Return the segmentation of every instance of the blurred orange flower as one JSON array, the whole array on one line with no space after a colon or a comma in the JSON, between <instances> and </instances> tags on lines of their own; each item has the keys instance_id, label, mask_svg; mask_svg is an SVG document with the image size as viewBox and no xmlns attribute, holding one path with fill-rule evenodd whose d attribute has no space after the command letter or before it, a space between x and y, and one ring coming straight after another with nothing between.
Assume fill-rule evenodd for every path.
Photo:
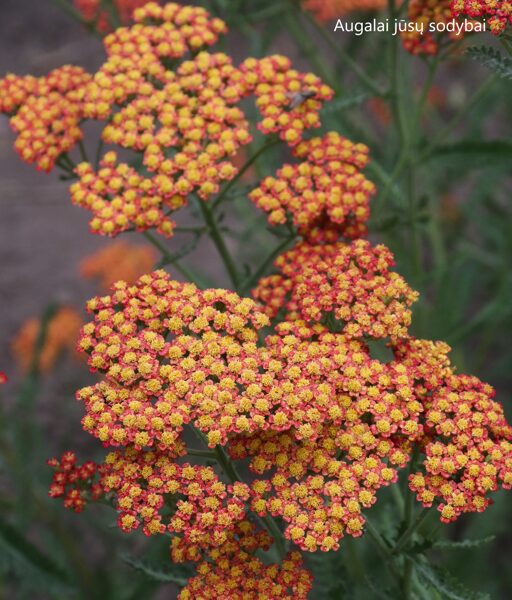
<instances>
[{"instance_id":1,"label":"blurred orange flower","mask_svg":"<svg viewBox=\"0 0 512 600\"><path fill-rule=\"evenodd\" d=\"M39 357L38 364L39 371L46 373L52 369L61 353L67 350L74 353L83 320L77 310L69 306L62 306L49 321L45 338ZM41 320L38 316L29 319L24 323L12 342L12 351L22 371L27 372L31 366L41 326Z\"/></svg>"},{"instance_id":2,"label":"blurred orange flower","mask_svg":"<svg viewBox=\"0 0 512 600\"><path fill-rule=\"evenodd\" d=\"M157 252L152 248L145 245L132 245L125 242L116 242L105 247L83 259L80 264L80 274L87 279L97 279L104 290L108 291L115 281L121 280L132 283L145 273L152 270L157 260Z\"/></svg>"}]
</instances>

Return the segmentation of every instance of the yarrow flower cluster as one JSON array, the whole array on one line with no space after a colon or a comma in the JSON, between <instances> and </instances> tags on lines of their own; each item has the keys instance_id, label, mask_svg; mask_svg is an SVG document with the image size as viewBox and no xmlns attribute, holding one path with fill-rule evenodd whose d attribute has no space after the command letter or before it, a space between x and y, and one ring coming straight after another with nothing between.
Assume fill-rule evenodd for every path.
<instances>
[{"instance_id":1,"label":"yarrow flower cluster","mask_svg":"<svg viewBox=\"0 0 512 600\"><path fill-rule=\"evenodd\" d=\"M37 163L40 169L51 170L58 160L68 176L75 174L79 181L71 186L71 201L92 212L91 231L112 237L124 231L153 229L166 236L172 236L175 224L170 215L186 204L192 194L205 201L220 191L221 185L238 175L237 153L253 139L240 103L252 96L261 115L258 127L263 134L277 138L298 149L306 131L320 126L319 112L323 103L332 97L333 91L314 74L296 71L287 57L275 55L259 59L249 58L236 68L227 54L206 52L205 48L212 46L227 29L223 20L212 18L204 8L151 2L133 11L133 25L119 28L103 39L107 59L91 77L78 67L63 67L42 78L8 76L0 82L0 111L13 114L10 125L20 134L15 146L24 160ZM106 121L101 137L101 142L137 153L133 160L121 158L120 153L110 149L100 159L97 165L84 161L75 168L67 154L82 137L81 123L84 118ZM348 164L341 168L339 175L340 188L345 194L345 210L350 202L348 195L359 190L345 190L346 181L355 167ZM140 161L143 167L143 174L135 167ZM89 2L83 9L96 10Z\"/></svg>"},{"instance_id":2,"label":"yarrow flower cluster","mask_svg":"<svg viewBox=\"0 0 512 600\"><path fill-rule=\"evenodd\" d=\"M116 283L113 295L91 300L88 308L95 313L95 321L84 327L80 347L89 353L89 364L106 375L97 385L80 390L77 397L85 403L84 427L106 445L127 447L109 456L102 484L106 492L114 492L120 515L120 525L125 531L142 524L146 533L183 533L159 514L164 494L188 495L182 490L182 467L199 487L186 509L197 519L211 502L207 481L216 482L214 471L198 469L175 461L186 454L182 435L191 425L212 449L222 444L234 460L249 459L249 468L260 478L235 490L215 482L226 502L235 493L217 531L208 516L204 546L212 547L216 530L223 544L225 535L250 509L260 516L272 515L284 519L286 537L304 551L335 550L344 534L361 535L364 529L363 510L376 502L376 490L397 480L397 469L409 462L414 441L426 449L425 470L432 469L431 448L441 448L439 436L453 435L453 430L432 428L438 404L431 399L454 382L445 344L410 339L406 331L411 318L407 306L417 297L399 276L388 273L393 260L387 249L359 241L349 245L317 246L311 268L326 275L323 283L305 269L308 290L301 288L300 277L292 271L292 318L277 325L274 334L266 337L263 345L258 345L258 330L268 325L268 319L253 301L222 290L199 291L194 285L172 281L163 270L143 277L134 285ZM173 546L173 560L200 560L202 537L188 516L195 535L181 537ZM373 358L364 338L390 338L395 360L385 364ZM497 428L501 482L510 481L510 445L505 438L510 433L501 426ZM333 314L337 324L325 325L310 300L316 293L318 306ZM140 486L143 471L150 478L136 494L131 485ZM436 480L425 474L425 485L430 492ZM420 500L432 503L436 497L425 493ZM179 503L177 523L186 522ZM443 519L448 511L442 503L438 505ZM410 483L419 491L419 474ZM131 482L115 473L130 473ZM478 510L478 500L465 509ZM217 516L223 514L219 503L215 502ZM360 318L375 313L375 321ZM327 249L323 258L318 257L321 248Z\"/></svg>"},{"instance_id":3,"label":"yarrow flower cluster","mask_svg":"<svg viewBox=\"0 0 512 600\"><path fill-rule=\"evenodd\" d=\"M142 523L144 534L150 535L168 532L172 534L172 557L175 562L196 561L202 557L201 551L220 546L227 541L227 535L245 516L245 502L249 496L249 487L241 483L227 485L220 481L212 467L194 466L188 463L176 464L175 454L184 454L184 447L177 447L175 452L139 451L133 448L109 454L106 459L101 484L106 493L114 491L119 512L118 525L124 532L138 528ZM170 514L168 503L164 502L165 495L172 498Z\"/></svg>"},{"instance_id":4,"label":"yarrow flower cluster","mask_svg":"<svg viewBox=\"0 0 512 600\"><path fill-rule=\"evenodd\" d=\"M99 470L98 465L91 461L88 461L81 465L77 465L77 459L74 453L70 452L65 452L60 459L53 458L48 460L47 463L54 471L53 480L49 492L49 496L53 498L63 498L64 506L76 512L80 512L85 508L87 501L93 501L99 499L104 493L103 487L95 480Z\"/></svg>"},{"instance_id":5,"label":"yarrow flower cluster","mask_svg":"<svg viewBox=\"0 0 512 600\"><path fill-rule=\"evenodd\" d=\"M303 237L316 238L326 233L333 239L337 239L341 234L351 239L366 234L366 223L369 217L369 202L376 189L374 184L368 180L360 171L368 162L368 148L362 144L355 144L335 132L330 132L323 137L317 137L303 141L293 149L293 153L301 162L294 164L286 164L277 171L276 176L264 178L259 186L248 195L259 208L268 213L268 220L273 225L286 223L289 218Z\"/></svg>"},{"instance_id":6,"label":"yarrow flower cluster","mask_svg":"<svg viewBox=\"0 0 512 600\"><path fill-rule=\"evenodd\" d=\"M283 317L288 320L300 319L318 322L331 318L337 329L349 337L398 338L405 337L411 321L410 306L419 295L411 289L400 275L390 270L394 263L392 253L383 244L373 247L366 240L358 240L348 244L340 243L323 245L313 245L303 242L277 258L275 265L281 273L262 278L253 293L254 297L262 302L269 317L274 318L282 308L285 312Z\"/></svg>"},{"instance_id":7,"label":"yarrow flower cluster","mask_svg":"<svg viewBox=\"0 0 512 600\"><path fill-rule=\"evenodd\" d=\"M299 143L305 129L319 125L318 112L322 100L328 99L333 92L315 76L298 73L290 68L290 61L284 57L276 56L261 60L249 59L236 69L227 55L201 52L193 59L182 63L175 72L164 71L163 89L156 89L144 79L134 99L113 115L102 134L103 141L143 153L143 162L151 176L144 178L135 174L134 169L125 163L118 163L116 154L112 152L105 155L97 172L86 162L77 167L79 182L71 187L72 201L91 210L96 215L91 222L92 230L109 236L131 228L144 229L154 227L167 236L171 235L175 225L168 215L186 204L189 196L194 193L203 201L219 191L221 183L232 179L238 173L232 159L239 149L252 140L244 114L235 104L248 95L256 95L256 102L264 117L258 126L264 134L275 133L291 144ZM313 97L301 106L287 110L292 98L306 84ZM86 102L86 107L92 106L100 111L95 116L106 116L112 107L106 102L90 103ZM112 99L125 99L125 92L112 95ZM111 83L105 86L106 93L111 94Z\"/></svg>"},{"instance_id":8,"label":"yarrow flower cluster","mask_svg":"<svg viewBox=\"0 0 512 600\"><path fill-rule=\"evenodd\" d=\"M462 36L455 31L449 31L445 33L430 32L429 27L431 25L446 24L454 21L455 17L451 9L451 4L450 0L433 1L429 0L411 0L408 5L407 17L411 24L417 24L423 27L423 33L416 27L400 33L404 48L409 52L416 55L434 55L438 53L440 39L445 38L452 40L457 40Z\"/></svg>"},{"instance_id":9,"label":"yarrow flower cluster","mask_svg":"<svg viewBox=\"0 0 512 600\"><path fill-rule=\"evenodd\" d=\"M22 159L30 164L35 163L37 168L47 172L51 171L60 155L69 151L83 136L80 124L83 117L83 106L80 92L92 77L81 68L73 66L65 66L50 72L46 77L18 76L11 74L0 80L0 113L10 114L10 124L14 132L18 134L14 147Z\"/></svg>"},{"instance_id":10,"label":"yarrow flower cluster","mask_svg":"<svg viewBox=\"0 0 512 600\"><path fill-rule=\"evenodd\" d=\"M257 309L254 301L223 290L199 291L193 284L182 284L171 280L165 272L160 271L140 279L134 287L118 282L114 296L94 299L88 307L96 313L101 325L89 324L84 327L80 347L88 353L91 367L107 373L106 380L80 391L78 397L86 403L87 412L83 426L106 443L113 445L133 443L139 448L154 444L162 448L172 449L185 424L192 423L207 436L210 447L224 443L231 432L253 431L265 424L270 405L265 399L267 391L277 384L278 372L261 373L267 353L257 346L257 331L268 324L268 318ZM154 300L160 308L160 313L155 313ZM166 341L169 335L175 336L172 342ZM115 310L122 305L126 306L124 311Z\"/></svg>"},{"instance_id":11,"label":"yarrow flower cluster","mask_svg":"<svg viewBox=\"0 0 512 600\"><path fill-rule=\"evenodd\" d=\"M287 57L275 55L261 59L247 59L237 68L224 53L213 54L200 50L215 43L227 27L220 19L212 18L203 8L151 3L134 11L134 26L118 28L103 40L108 59L92 77L73 67L65 67L40 80L10 76L0 82L6 93L0 109L8 113L21 106L10 123L21 134L16 144L23 158L47 170L82 137L80 125L82 118L106 120L101 141L141 154L146 174L138 174L132 163L122 161L114 150L102 156L98 168L87 162L80 163L75 171L79 181L71 187L71 201L92 211L91 231L112 237L124 231L154 228L164 235L171 236L176 225L169 215L186 204L191 193L205 200L218 193L223 182L231 180L238 172L234 159L238 150L252 140L243 111L237 106L245 97L254 96L262 118L258 126L262 133L277 136L298 150L305 131L320 125L319 112L323 102L331 98L333 92L316 75L296 71ZM339 175L340 189L345 195L344 210L349 211L350 194L357 196L357 174L353 183L350 176L355 167L348 164L341 167ZM333 207L334 218L340 220L339 210ZM352 199L352 207L363 199Z\"/></svg>"},{"instance_id":12,"label":"yarrow flower cluster","mask_svg":"<svg viewBox=\"0 0 512 600\"><path fill-rule=\"evenodd\" d=\"M265 134L275 133L291 146L296 146L302 139L304 132L308 129L321 126L318 111L322 108L322 103L331 99L333 95L333 90L322 82L319 77L311 73L301 73L292 68L291 60L284 56L277 55L260 59L246 59L239 68L246 83L246 94L254 93L257 99L256 104L263 118L257 127Z\"/></svg>"},{"instance_id":13,"label":"yarrow flower cluster","mask_svg":"<svg viewBox=\"0 0 512 600\"><path fill-rule=\"evenodd\" d=\"M187 585L177 597L181 600L244 600L248 598L263 599L286 598L292 600L305 600L312 586L312 577L302 566L302 559L299 552L290 552L280 564L267 565L254 555L257 550L266 550L271 544L271 538L266 532L256 531L254 525L248 521L241 521L222 546L210 552L210 561L206 560L198 565L196 576L190 579Z\"/></svg>"},{"instance_id":14,"label":"yarrow flower cluster","mask_svg":"<svg viewBox=\"0 0 512 600\"><path fill-rule=\"evenodd\" d=\"M171 3L161 7L153 2L136 11L134 17L135 25L118 29L106 37L103 42L107 55L107 60L94 75L92 83L85 90L85 108L87 117L103 119L110 117L115 106L123 104L127 99L148 98L157 90L162 88L168 79L174 79L174 73L171 67L176 66L178 60L191 53L196 52L217 42L219 35L227 30L224 22L219 19L212 19L206 11L199 7L189 7Z\"/></svg>"},{"instance_id":15,"label":"yarrow flower cluster","mask_svg":"<svg viewBox=\"0 0 512 600\"><path fill-rule=\"evenodd\" d=\"M270 514L281 517L286 524L285 536L306 551L337 549L344 534L358 536L362 534L364 525L362 510L371 506L376 500L376 490L395 481L397 476L396 466L404 466L408 460L408 439L419 432L418 415L422 406L414 399L407 370L400 365L387 366L370 358L369 349L363 344L323 330L316 340L300 340L289 334L282 338L270 338L267 343L275 348L275 357L290 364L284 368L290 388L296 388L293 397L276 414L277 428L256 434L236 437L228 448L234 458L251 458L250 467L257 475L268 475L253 482L252 510L261 515Z\"/></svg>"},{"instance_id":16,"label":"yarrow flower cluster","mask_svg":"<svg viewBox=\"0 0 512 600\"><path fill-rule=\"evenodd\" d=\"M396 271L390 250L364 240L375 186L361 173L368 161L368 148L332 132L314 138L305 134L320 125L319 111L333 91L314 75L296 71L287 57L248 58L237 67L226 54L205 51L227 27L201 8L150 3L134 12L134 26L120 28L103 39L108 59L78 93L81 116L105 121L101 140L122 150L107 150L96 165L84 161L74 169L79 180L71 187L72 201L92 211L91 230L106 235L153 228L170 237L175 226L170 216L194 195L204 203L239 173L235 156L253 139L240 102L253 96L261 117L257 125L262 133L287 144L293 159L249 193L253 203L267 214L270 225L285 225L300 235L300 241L274 261L275 271L258 281L250 299L224 289L200 289L193 284L175 281L161 269L135 279L131 263L108 294L88 301L91 321L83 326L78 344L99 381L76 392L84 407L83 428L110 449L102 465L76 465L74 454L50 462L56 471L50 494L78 512L87 500L103 495L118 511L118 526L125 532L140 528L147 535L168 535L172 561L195 563L196 571L179 598L255 599L307 598L312 578L302 567L301 552L337 550L344 535L361 536L365 528L365 512L376 502L378 490L397 481L399 470L410 464L409 486L423 505L437 507L442 521L452 521L465 512L481 512L490 502L489 493L512 484L512 435L490 387L473 377L454 373L447 344L411 337L411 306L419 296ZM3 105L9 113L33 93L34 80L6 78L2 83L9 91ZM88 263L89 273L103 273L97 262L127 252L118 246ZM376 342L388 345L390 360L378 360L373 350ZM264 554L274 544L283 561L270 565ZM445 18L446 11L429 5L427 19ZM413 3L414 18L425 18L424 4ZM127 149L136 153L137 162L125 158Z\"/></svg>"},{"instance_id":17,"label":"yarrow flower cluster","mask_svg":"<svg viewBox=\"0 0 512 600\"><path fill-rule=\"evenodd\" d=\"M502 406L493 400L494 394L492 387L471 376L453 375L434 391L426 404L425 416L427 427L422 449L426 456L424 463L425 471L412 474L409 478L410 486L424 506L430 506L437 501L442 522L454 521L464 512L483 512L491 502L487 495L499 488L512 489L512 428L505 419Z\"/></svg>"},{"instance_id":18,"label":"yarrow flower cluster","mask_svg":"<svg viewBox=\"0 0 512 600\"><path fill-rule=\"evenodd\" d=\"M491 32L497 35L503 33L508 25L512 25L512 3L508 0L452 0L450 5L453 15L457 17L469 17L473 19L485 19Z\"/></svg>"}]
</instances>

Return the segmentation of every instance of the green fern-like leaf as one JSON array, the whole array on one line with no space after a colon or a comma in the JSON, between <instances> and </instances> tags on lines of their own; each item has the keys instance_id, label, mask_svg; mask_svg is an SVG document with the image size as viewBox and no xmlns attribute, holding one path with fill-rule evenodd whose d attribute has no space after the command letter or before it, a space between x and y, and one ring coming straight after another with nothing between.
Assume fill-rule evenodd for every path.
<instances>
[{"instance_id":1,"label":"green fern-like leaf","mask_svg":"<svg viewBox=\"0 0 512 600\"><path fill-rule=\"evenodd\" d=\"M495 539L495 536L489 536L484 538L478 539L468 539L460 541L442 540L436 541L433 545L434 548L451 549L472 549L487 544L491 542Z\"/></svg>"},{"instance_id":2,"label":"green fern-like leaf","mask_svg":"<svg viewBox=\"0 0 512 600\"><path fill-rule=\"evenodd\" d=\"M467 589L463 584L447 571L437 566L417 561L416 566L417 571L420 578L424 583L437 591L442 597L448 600L490 600L490 595Z\"/></svg>"},{"instance_id":3,"label":"green fern-like leaf","mask_svg":"<svg viewBox=\"0 0 512 600\"><path fill-rule=\"evenodd\" d=\"M144 561L132 556L124 555L122 558L124 562L145 575L150 579L162 583L173 583L179 587L184 587L190 577L194 575L193 570L181 565L173 565L169 568L168 564L164 565L160 563L152 563Z\"/></svg>"},{"instance_id":4,"label":"green fern-like leaf","mask_svg":"<svg viewBox=\"0 0 512 600\"><path fill-rule=\"evenodd\" d=\"M354 107L359 105L363 103L371 97L371 95L367 93L359 93L352 95L345 95L339 98L333 100L327 104L322 110L322 115L335 114Z\"/></svg>"},{"instance_id":5,"label":"green fern-like leaf","mask_svg":"<svg viewBox=\"0 0 512 600\"><path fill-rule=\"evenodd\" d=\"M512 79L512 59L508 57L503 57L498 49L488 46L475 47L475 46L468 48L467 53L469 57L483 64L502 78L507 79Z\"/></svg>"}]
</instances>

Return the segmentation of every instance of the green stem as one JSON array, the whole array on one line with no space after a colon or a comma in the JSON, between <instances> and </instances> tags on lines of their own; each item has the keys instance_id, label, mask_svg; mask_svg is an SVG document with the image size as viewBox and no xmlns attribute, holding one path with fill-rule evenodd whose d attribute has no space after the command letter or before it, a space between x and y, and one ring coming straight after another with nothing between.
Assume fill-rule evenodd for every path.
<instances>
[{"instance_id":1,"label":"green stem","mask_svg":"<svg viewBox=\"0 0 512 600\"><path fill-rule=\"evenodd\" d=\"M180 263L178 257L172 255L162 243L149 231L144 231L143 234L145 238L161 252L163 260L159 263L161 267L171 263L186 279L199 285L193 273L184 265Z\"/></svg>"},{"instance_id":2,"label":"green stem","mask_svg":"<svg viewBox=\"0 0 512 600\"><path fill-rule=\"evenodd\" d=\"M287 30L292 36L303 55L305 55L317 72L320 77L340 94L342 93L342 88L339 82L335 80L331 71L326 68L325 63L321 56L317 45L310 38L305 31L301 21L295 10L291 10L287 12L286 20Z\"/></svg>"},{"instance_id":3,"label":"green stem","mask_svg":"<svg viewBox=\"0 0 512 600\"><path fill-rule=\"evenodd\" d=\"M238 290L240 286L240 279L236 265L225 243L212 210L207 201L199 200L198 201L199 206L206 224L209 230L210 236L216 247L233 284L236 290Z\"/></svg>"},{"instance_id":4,"label":"green stem","mask_svg":"<svg viewBox=\"0 0 512 600\"><path fill-rule=\"evenodd\" d=\"M393 36L391 41L390 50L390 56L391 92L390 99L392 111L404 152L407 153L409 142L406 121L401 100L402 92L400 82L399 60L400 44L399 40L397 36ZM388 9L390 22L394 22L398 14L396 9L395 0L388 0Z\"/></svg>"},{"instance_id":5,"label":"green stem","mask_svg":"<svg viewBox=\"0 0 512 600\"><path fill-rule=\"evenodd\" d=\"M116 6L112 0L101 0L100 2L102 10L106 11L109 17L110 23L114 30L122 26L121 20Z\"/></svg>"},{"instance_id":6,"label":"green stem","mask_svg":"<svg viewBox=\"0 0 512 600\"><path fill-rule=\"evenodd\" d=\"M409 524L409 526L399 539L392 551L392 555L399 555L411 539L414 534L424 521L430 512L430 508L423 508L414 521L412 521L414 500L413 494L409 490L406 500L405 522ZM402 582L402 590L404 599L409 600L412 596L412 588L414 573L414 561L408 556L404 556L404 572Z\"/></svg>"},{"instance_id":7,"label":"green stem","mask_svg":"<svg viewBox=\"0 0 512 600\"><path fill-rule=\"evenodd\" d=\"M378 96L384 96L388 93L381 89L379 85L375 83L371 77L361 68L357 62L353 60L350 56L333 38L321 25L320 26L308 12L306 15L309 22L314 28L330 46L334 50L336 57L340 59L354 74L360 81L363 85L367 87L369 91Z\"/></svg>"},{"instance_id":8,"label":"green stem","mask_svg":"<svg viewBox=\"0 0 512 600\"><path fill-rule=\"evenodd\" d=\"M247 15L246 20L252 23L270 18L279 16L286 11L286 7L281 4L274 4L276 5L271 5L263 9L258 12L251 13Z\"/></svg>"},{"instance_id":9,"label":"green stem","mask_svg":"<svg viewBox=\"0 0 512 600\"><path fill-rule=\"evenodd\" d=\"M79 140L78 143L79 150L81 158L83 162L89 162L85 148L85 147L82 140Z\"/></svg>"},{"instance_id":10,"label":"green stem","mask_svg":"<svg viewBox=\"0 0 512 600\"><path fill-rule=\"evenodd\" d=\"M365 529L372 539L387 562L390 570L394 578L398 581L400 581L400 573L394 561L389 544L383 538L375 526L369 521L368 517L366 517Z\"/></svg>"},{"instance_id":11,"label":"green stem","mask_svg":"<svg viewBox=\"0 0 512 600\"><path fill-rule=\"evenodd\" d=\"M70 157L67 153L62 153L59 157L59 158L63 163L67 164L70 169L74 172L74 169L75 171L77 165L76 164Z\"/></svg>"},{"instance_id":12,"label":"green stem","mask_svg":"<svg viewBox=\"0 0 512 600\"><path fill-rule=\"evenodd\" d=\"M402 494L401 493L398 485L393 485L391 486L390 487L392 496L397 507L401 514L403 515L405 508L404 499Z\"/></svg>"},{"instance_id":13,"label":"green stem","mask_svg":"<svg viewBox=\"0 0 512 600\"><path fill-rule=\"evenodd\" d=\"M218 459L217 458L216 454L212 451L206 450L200 450L191 448L187 448L187 455L192 456L205 458L209 458L214 460Z\"/></svg>"},{"instance_id":14,"label":"green stem","mask_svg":"<svg viewBox=\"0 0 512 600\"><path fill-rule=\"evenodd\" d=\"M411 233L412 250L411 255L411 259L414 273L417 280L421 279L423 258L422 257L422 246L421 237L418 226L417 213L417 208L415 184L415 178L416 174L414 165L410 163L409 167L407 180L408 192L408 208Z\"/></svg>"},{"instance_id":15,"label":"green stem","mask_svg":"<svg viewBox=\"0 0 512 600\"><path fill-rule=\"evenodd\" d=\"M405 480L405 484L404 523L405 531L400 537L391 551L392 556L399 556L409 541L416 530L422 523L426 515L425 510L420 513L417 518L413 521L415 496L408 486L408 477ZM401 578L403 599L410 600L412 592L412 584L414 573L414 563L408 556L404 556L404 566L403 577ZM408 470L408 475L413 472L420 453L418 446L416 444L413 449L412 455Z\"/></svg>"},{"instance_id":16,"label":"green stem","mask_svg":"<svg viewBox=\"0 0 512 600\"><path fill-rule=\"evenodd\" d=\"M100 35L95 31L94 24L86 20L82 15L71 3L66 0L52 0L55 5L57 6L89 30L89 31L94 32L98 35Z\"/></svg>"},{"instance_id":17,"label":"green stem","mask_svg":"<svg viewBox=\"0 0 512 600\"><path fill-rule=\"evenodd\" d=\"M224 188L213 202L213 209L216 209L219 204L225 199L229 192L244 174L266 150L281 143L281 139L272 139L257 150L254 155L250 157L240 169L237 174Z\"/></svg>"},{"instance_id":18,"label":"green stem","mask_svg":"<svg viewBox=\"0 0 512 600\"><path fill-rule=\"evenodd\" d=\"M391 548L381 535L376 527L372 524L370 520L366 517L365 528L367 532L372 538L383 555L389 557L391 554Z\"/></svg>"},{"instance_id":19,"label":"green stem","mask_svg":"<svg viewBox=\"0 0 512 600\"><path fill-rule=\"evenodd\" d=\"M67 180L76 178L77 177L73 170L62 161L61 161L59 157L55 162L56 165L66 173L67 173L67 176L64 176Z\"/></svg>"},{"instance_id":20,"label":"green stem","mask_svg":"<svg viewBox=\"0 0 512 600\"><path fill-rule=\"evenodd\" d=\"M35 447L39 434L35 426L34 414L40 376L40 360L47 338L49 326L58 308L56 304L50 304L44 311L41 318L28 373L21 383L17 404L16 416L14 428L15 433L17 456L22 467L17 473L20 477L18 488L19 501L23 503L26 509L20 513L23 520L27 520L29 516L29 500L33 484L30 475L31 461L36 457Z\"/></svg>"},{"instance_id":21,"label":"green stem","mask_svg":"<svg viewBox=\"0 0 512 600\"><path fill-rule=\"evenodd\" d=\"M286 553L286 545L285 540L283 534L278 526L276 522L270 515L265 515L267 516L261 517L261 521L262 521L269 532L272 536L274 540L279 559L280 562L284 557Z\"/></svg>"},{"instance_id":22,"label":"green stem","mask_svg":"<svg viewBox=\"0 0 512 600\"><path fill-rule=\"evenodd\" d=\"M104 144L104 143L102 139L100 139L96 150L95 159L95 168L97 169L99 168L99 164L101 160L101 154L103 150Z\"/></svg>"},{"instance_id":23,"label":"green stem","mask_svg":"<svg viewBox=\"0 0 512 600\"><path fill-rule=\"evenodd\" d=\"M243 480L237 471L236 468L230 459L223 447L218 445L214 448L213 452L217 460L221 466L232 483Z\"/></svg>"},{"instance_id":24,"label":"green stem","mask_svg":"<svg viewBox=\"0 0 512 600\"><path fill-rule=\"evenodd\" d=\"M428 68L428 72L420 95L415 114L414 120L415 130L417 130L420 123L421 118L423 114L428 97L440 60L439 55L436 55L433 60L429 63Z\"/></svg>"},{"instance_id":25,"label":"green stem","mask_svg":"<svg viewBox=\"0 0 512 600\"><path fill-rule=\"evenodd\" d=\"M399 47L399 41L395 35L391 41L389 62L390 64L390 95L389 99L394 120L400 142L401 148L398 158L392 171L379 197L379 212L382 211L392 190L395 186L398 179L407 165L411 163L411 142L405 114L406 109L403 105L403 101L400 82ZM435 71L431 69L422 93L421 99L416 112L416 119L419 120L421 113L423 103L428 94L428 90ZM397 18L398 12L395 4L395 0L388 0L389 19L393 22ZM411 194L409 192L408 197L408 204L410 209Z\"/></svg>"},{"instance_id":26,"label":"green stem","mask_svg":"<svg viewBox=\"0 0 512 600\"><path fill-rule=\"evenodd\" d=\"M241 283L240 288L241 293L243 294L251 290L263 274L267 268L277 255L278 255L297 237L294 235L283 240L263 261L251 275L250 275Z\"/></svg>"},{"instance_id":27,"label":"green stem","mask_svg":"<svg viewBox=\"0 0 512 600\"><path fill-rule=\"evenodd\" d=\"M438 133L420 156L418 157L417 162L422 162L428 159L435 149L437 145L445 139L459 123L472 109L489 90L495 82L498 76L494 75L491 75L484 83L471 97L466 103L462 110L450 120L444 128Z\"/></svg>"},{"instance_id":28,"label":"green stem","mask_svg":"<svg viewBox=\"0 0 512 600\"><path fill-rule=\"evenodd\" d=\"M403 549L416 531L422 524L430 513L432 507L424 507L417 515L414 520L412 520L413 510L409 508L409 524L406 530L400 537L392 550L392 555L398 555ZM409 492L408 497L412 499L412 509L414 505L414 497L412 492ZM407 502L406 507L407 508Z\"/></svg>"},{"instance_id":29,"label":"green stem","mask_svg":"<svg viewBox=\"0 0 512 600\"><path fill-rule=\"evenodd\" d=\"M379 197L379 213L385 205L390 193L392 189L396 188L396 183L403 170L407 164L408 160L407 154L405 147L393 169L393 170L385 182L385 185L382 192Z\"/></svg>"},{"instance_id":30,"label":"green stem","mask_svg":"<svg viewBox=\"0 0 512 600\"><path fill-rule=\"evenodd\" d=\"M212 453L220 466L229 479L231 483L240 482L244 481L237 471L235 466L222 446L218 445L214 448ZM280 561L286 553L286 546L283 534L272 516L268 515L259 518L264 526L273 537ZM193 428L194 433L207 445L207 438L200 430Z\"/></svg>"},{"instance_id":31,"label":"green stem","mask_svg":"<svg viewBox=\"0 0 512 600\"><path fill-rule=\"evenodd\" d=\"M406 556L404 558L405 562L404 569L403 583L402 587L403 595L404 600L410 600L411 596L412 588L412 580L414 572L414 564L411 558Z\"/></svg>"}]
</instances>

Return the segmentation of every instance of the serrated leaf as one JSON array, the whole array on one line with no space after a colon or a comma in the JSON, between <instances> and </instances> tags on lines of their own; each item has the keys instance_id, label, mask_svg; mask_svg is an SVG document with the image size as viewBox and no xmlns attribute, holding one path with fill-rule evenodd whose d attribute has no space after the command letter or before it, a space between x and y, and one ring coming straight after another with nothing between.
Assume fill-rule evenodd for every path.
<instances>
[{"instance_id":1,"label":"serrated leaf","mask_svg":"<svg viewBox=\"0 0 512 600\"><path fill-rule=\"evenodd\" d=\"M512 59L501 55L500 51L495 48L488 46L484 46L478 47L474 46L467 49L466 53L471 58L483 64L488 68L496 73L499 77L507 79L512 79Z\"/></svg>"},{"instance_id":2,"label":"serrated leaf","mask_svg":"<svg viewBox=\"0 0 512 600\"><path fill-rule=\"evenodd\" d=\"M418 574L425 583L431 586L445 598L449 600L490 600L490 596L487 594L467 589L463 584L447 571L437 566L431 565L416 561L415 563Z\"/></svg>"},{"instance_id":3,"label":"serrated leaf","mask_svg":"<svg viewBox=\"0 0 512 600\"><path fill-rule=\"evenodd\" d=\"M415 542L407 552L408 556L421 555L426 554L426 552L434 547L435 542L424 538L417 542Z\"/></svg>"},{"instance_id":4,"label":"serrated leaf","mask_svg":"<svg viewBox=\"0 0 512 600\"><path fill-rule=\"evenodd\" d=\"M482 546L491 542L497 537L493 535L484 538L471 540L472 539L468 539L460 541L440 540L433 543L432 547L435 548L458 549L470 549Z\"/></svg>"},{"instance_id":5,"label":"serrated leaf","mask_svg":"<svg viewBox=\"0 0 512 600\"><path fill-rule=\"evenodd\" d=\"M190 569L181 565L172 565L171 570L167 564L156 563L152 563L127 555L123 555L122 558L124 562L136 570L142 573L152 580L162 583L173 583L182 588L187 584L189 577L193 576L194 572Z\"/></svg>"}]
</instances>

